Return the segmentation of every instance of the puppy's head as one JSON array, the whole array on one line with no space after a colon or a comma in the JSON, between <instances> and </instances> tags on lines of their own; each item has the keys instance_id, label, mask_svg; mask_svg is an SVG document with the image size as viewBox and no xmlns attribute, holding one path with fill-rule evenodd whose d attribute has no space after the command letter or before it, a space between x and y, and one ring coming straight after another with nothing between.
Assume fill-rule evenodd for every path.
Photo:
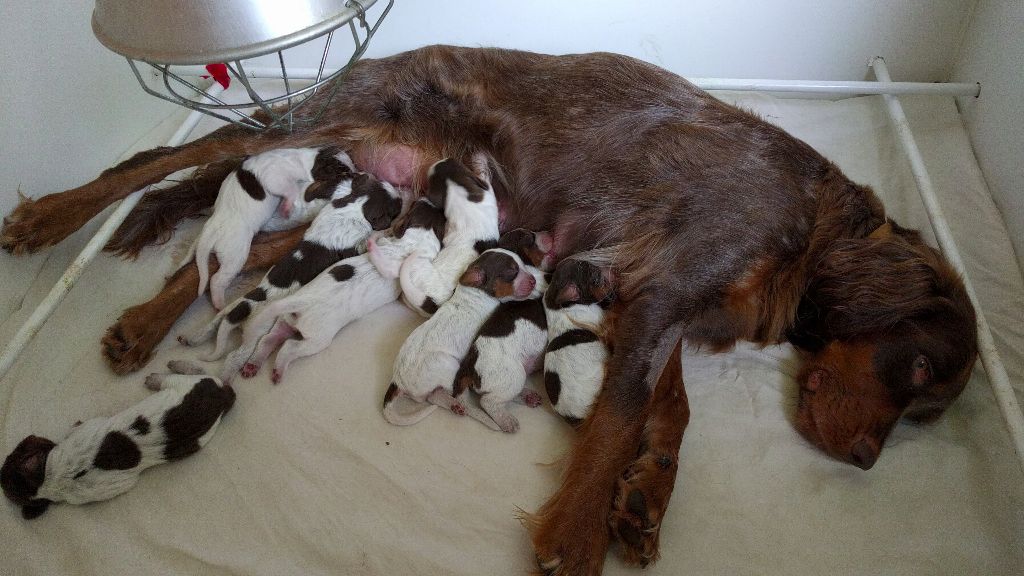
<instances>
[{"instance_id":1,"label":"puppy's head","mask_svg":"<svg viewBox=\"0 0 1024 576\"><path fill-rule=\"evenodd\" d=\"M45 478L47 456L56 444L46 438L30 435L23 440L6 459L0 471L0 486L7 497L22 508L23 518L30 519L37 517L46 511L52 501L35 497Z\"/></svg>"},{"instance_id":2,"label":"puppy's head","mask_svg":"<svg viewBox=\"0 0 1024 576\"><path fill-rule=\"evenodd\" d=\"M587 261L572 258L568 258L559 263L553 274L544 298L545 306L550 309L564 308L578 304L583 305L597 304L607 308L614 297L614 293L611 273Z\"/></svg>"},{"instance_id":3,"label":"puppy's head","mask_svg":"<svg viewBox=\"0 0 1024 576\"><path fill-rule=\"evenodd\" d=\"M450 197L455 197L472 202L483 202L489 192L493 195L489 182L484 174L475 174L468 168L457 160L449 158L438 162L431 166L428 172L428 183L426 197L436 206L445 209Z\"/></svg>"},{"instance_id":4,"label":"puppy's head","mask_svg":"<svg viewBox=\"0 0 1024 576\"><path fill-rule=\"evenodd\" d=\"M433 231L439 241L444 237L446 220L443 210L437 207L424 197L414 202L410 210L399 220L394 229L394 235L398 238L402 238L407 230L411 228L418 228Z\"/></svg>"},{"instance_id":5,"label":"puppy's head","mask_svg":"<svg viewBox=\"0 0 1024 576\"><path fill-rule=\"evenodd\" d=\"M511 252L500 248L496 248L485 251L469 266L460 279L460 284L466 286L482 290L500 301L519 300L530 298L536 285L536 279L526 268L520 258Z\"/></svg>"},{"instance_id":6,"label":"puppy's head","mask_svg":"<svg viewBox=\"0 0 1024 576\"><path fill-rule=\"evenodd\" d=\"M349 155L338 147L326 147L319 150L310 173L313 180L307 187L303 196L304 200L308 202L317 199L330 199L336 189L341 183L352 179L355 172L355 167Z\"/></svg>"},{"instance_id":7,"label":"puppy's head","mask_svg":"<svg viewBox=\"0 0 1024 576\"><path fill-rule=\"evenodd\" d=\"M352 196L356 198L365 196L366 200L362 208L365 219L369 222L373 230L383 230L389 227L402 211L402 200L399 194L391 184L379 180L367 173L360 173L354 177L352 184Z\"/></svg>"},{"instance_id":8,"label":"puppy's head","mask_svg":"<svg viewBox=\"0 0 1024 576\"><path fill-rule=\"evenodd\" d=\"M521 228L506 233L499 239L498 247L514 253L527 263L544 271L551 271L554 262L553 241L551 234L547 232L534 232Z\"/></svg>"}]
</instances>

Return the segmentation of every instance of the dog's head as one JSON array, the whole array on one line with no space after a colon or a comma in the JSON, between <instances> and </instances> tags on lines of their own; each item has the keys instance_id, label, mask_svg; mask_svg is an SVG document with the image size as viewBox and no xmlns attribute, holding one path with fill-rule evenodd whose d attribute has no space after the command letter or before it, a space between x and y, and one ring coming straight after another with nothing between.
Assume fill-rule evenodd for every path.
<instances>
[{"instance_id":1,"label":"dog's head","mask_svg":"<svg viewBox=\"0 0 1024 576\"><path fill-rule=\"evenodd\" d=\"M498 242L498 247L513 252L525 262L543 271L550 271L554 262L553 243L551 234L547 232L533 232L519 227L502 235Z\"/></svg>"},{"instance_id":2,"label":"dog's head","mask_svg":"<svg viewBox=\"0 0 1024 576\"><path fill-rule=\"evenodd\" d=\"M916 232L893 225L881 234L838 242L821 264L800 307L797 324L788 338L803 351L806 359L798 377L800 388L796 427L803 436L834 457L868 470L875 463L885 440L901 416L918 421L936 420L963 390L977 355L975 312L960 278L934 249L927 246Z\"/></svg>"},{"instance_id":3,"label":"dog's head","mask_svg":"<svg viewBox=\"0 0 1024 576\"><path fill-rule=\"evenodd\" d=\"M23 440L6 459L0 471L0 486L7 497L17 505L22 507L23 518L30 519L37 517L46 511L52 501L42 498L35 498L45 479L47 457L56 444L46 438L30 435Z\"/></svg>"},{"instance_id":4,"label":"dog's head","mask_svg":"<svg viewBox=\"0 0 1024 576\"><path fill-rule=\"evenodd\" d=\"M411 209L395 224L394 235L398 238L402 238L407 230L411 228L417 228L433 231L439 242L443 239L446 225L446 220L443 210L425 198L421 198L412 204Z\"/></svg>"},{"instance_id":5,"label":"dog's head","mask_svg":"<svg viewBox=\"0 0 1024 576\"><path fill-rule=\"evenodd\" d=\"M585 305L596 304L606 307L611 304L614 297L614 293L611 273L594 264L583 260L568 258L561 261L556 268L552 276L544 298L544 305L550 309L558 309L580 304Z\"/></svg>"},{"instance_id":6,"label":"dog's head","mask_svg":"<svg viewBox=\"0 0 1024 576\"><path fill-rule=\"evenodd\" d=\"M337 208L341 207L365 197L362 209L364 217L374 231L386 230L400 214L404 203L399 193L391 184L381 181L367 173L359 173L352 179L352 192L346 197L332 201L332 205Z\"/></svg>"},{"instance_id":7,"label":"dog's head","mask_svg":"<svg viewBox=\"0 0 1024 576\"><path fill-rule=\"evenodd\" d=\"M450 196L454 195L463 200L476 203L483 202L489 193L493 195L485 173L476 174L459 161L449 158L440 161L431 166L428 172L428 182L426 196L433 204L445 210Z\"/></svg>"},{"instance_id":8,"label":"dog's head","mask_svg":"<svg viewBox=\"0 0 1024 576\"><path fill-rule=\"evenodd\" d=\"M507 250L496 248L485 251L469 266L460 279L461 285L482 290L500 301L521 300L531 297L537 282L534 276L529 271L517 255Z\"/></svg>"}]
</instances>

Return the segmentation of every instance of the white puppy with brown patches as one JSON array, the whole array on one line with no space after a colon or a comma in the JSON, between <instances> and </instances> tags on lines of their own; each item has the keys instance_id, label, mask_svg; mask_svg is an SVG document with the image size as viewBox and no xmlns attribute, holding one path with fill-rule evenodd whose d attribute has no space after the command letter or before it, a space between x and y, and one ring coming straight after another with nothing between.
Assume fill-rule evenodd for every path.
<instances>
[{"instance_id":1,"label":"white puppy with brown patches","mask_svg":"<svg viewBox=\"0 0 1024 576\"><path fill-rule=\"evenodd\" d=\"M400 288L396 278L382 275L363 253L344 260L328 269L294 293L267 306L247 322L244 329L244 342L241 349L247 349L255 344L254 351L242 368L242 377L253 377L274 350L280 345L271 378L274 383L280 383L291 362L298 358L316 354L328 346L336 334L347 324L398 298ZM437 253L444 227L444 213L424 198L415 203L409 212L395 228L393 235L381 238L377 243L380 259L395 267L416 249L424 254ZM233 375L234 367L226 364L227 377Z\"/></svg>"},{"instance_id":2,"label":"white puppy with brown patches","mask_svg":"<svg viewBox=\"0 0 1024 576\"><path fill-rule=\"evenodd\" d=\"M548 341L544 358L544 381L547 394L554 410L575 427L589 415L604 380L605 363L609 353L599 334L606 310L614 297L610 273L595 265L584 260L568 258L558 264L544 296L544 304L548 327Z\"/></svg>"},{"instance_id":3,"label":"white puppy with brown patches","mask_svg":"<svg viewBox=\"0 0 1024 576\"><path fill-rule=\"evenodd\" d=\"M198 295L202 295L209 284L213 306L219 310L224 307L226 288L241 270L248 255L253 235L269 224L276 212L293 226L299 223L291 220L292 210L302 193L314 182L313 176L314 166L322 150L315 148L273 150L247 158L238 169L230 174L221 185L212 213L192 248L199 274ZM351 159L339 149L334 149L334 160L351 170ZM217 256L220 269L209 278L209 261L211 253ZM315 216L311 203L310 208L301 210L303 218ZM285 222L279 222L270 227L277 229L291 227Z\"/></svg>"},{"instance_id":4,"label":"white puppy with brown patches","mask_svg":"<svg viewBox=\"0 0 1024 576\"><path fill-rule=\"evenodd\" d=\"M490 249L472 262L461 277L452 297L426 322L413 331L404 343L396 359L392 381L385 395L383 413L386 420L394 425L411 425L420 421L440 406L460 415L468 414L493 429L499 429L491 417L471 404L465 404L453 395L455 377L463 358L467 353L478 329L501 302L528 299L536 288L536 279L515 253L502 249ZM400 413L396 400L403 396L422 404L410 413Z\"/></svg>"},{"instance_id":5,"label":"white puppy with brown patches","mask_svg":"<svg viewBox=\"0 0 1024 576\"><path fill-rule=\"evenodd\" d=\"M404 302L422 315L430 316L452 295L462 273L482 252L495 246L499 237L497 200L487 178L486 161L482 158L475 158L479 174L475 174L468 168L456 160L448 159L435 163L428 172L428 186L426 197L436 205L444 207L447 226L440 253L431 259L430 254L414 253L402 263L399 275ZM376 263L375 246L371 243L367 246L371 261Z\"/></svg>"},{"instance_id":6,"label":"white puppy with brown patches","mask_svg":"<svg viewBox=\"0 0 1024 576\"><path fill-rule=\"evenodd\" d=\"M147 378L145 386L157 392L129 409L109 418L100 417L76 424L68 435L58 443L36 436L26 437L6 459L0 471L0 483L6 496L22 508L22 515L28 520L44 513L52 502L79 504L108 499L130 490L136 483L141 472L152 466L183 458L197 451L209 441L223 416L233 406L235 394L231 387L203 374L200 368L185 362L171 362L168 367L177 374L154 374Z\"/></svg>"}]
</instances>

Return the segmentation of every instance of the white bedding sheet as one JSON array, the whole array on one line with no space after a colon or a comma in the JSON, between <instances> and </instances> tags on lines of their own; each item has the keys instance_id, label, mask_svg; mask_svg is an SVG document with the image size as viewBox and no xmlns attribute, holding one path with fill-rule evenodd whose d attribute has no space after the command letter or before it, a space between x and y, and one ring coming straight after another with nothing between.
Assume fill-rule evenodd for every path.
<instances>
[{"instance_id":1,"label":"white bedding sheet","mask_svg":"<svg viewBox=\"0 0 1024 576\"><path fill-rule=\"evenodd\" d=\"M515 436L491 432L472 421L439 412L410 429L388 426L378 412L395 353L420 319L396 302L347 327L321 355L295 363L284 384L272 387L266 374L237 382L238 402L208 446L191 459L147 471L134 491L113 500L86 506L59 505L29 523L5 499L0 508L0 574L524 574L533 563L528 538L513 516L517 507L534 511L556 487L572 431L548 408L516 408L523 427ZM934 426L898 425L874 469L867 472L830 460L799 437L789 423L796 400L792 349L743 347L717 357L687 352L682 363L693 416L684 438L677 486L661 535L662 559L645 574L1019 574L1024 567L1024 480L980 364L960 401ZM136 264L101 255L0 384L0 449L5 455L29 432L59 440L75 420L116 412L146 396L141 374L113 377L100 355L98 340L124 307L149 299L175 267L173 256L201 224L193 221L170 244L147 250ZM1018 394L1024 370L1024 285L1004 226L986 188L952 99L908 96L902 100ZM791 131L840 165L853 180L873 186L898 222L917 227L927 224L914 184L877 96L838 101L778 99L759 95L721 94ZM96 222L57 248L25 259L0 254L0 342L7 342L88 237ZM156 370L168 359L195 356L168 337L149 366ZM175 331L204 322L213 312L205 299L192 306ZM635 574L612 553L605 574ZM174 127L167 125L135 148L155 145Z\"/></svg>"}]
</instances>

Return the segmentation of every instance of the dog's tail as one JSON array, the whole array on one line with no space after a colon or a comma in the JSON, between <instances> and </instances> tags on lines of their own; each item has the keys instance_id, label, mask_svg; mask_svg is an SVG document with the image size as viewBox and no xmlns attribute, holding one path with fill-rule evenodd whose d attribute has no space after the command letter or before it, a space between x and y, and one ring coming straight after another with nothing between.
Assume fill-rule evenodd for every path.
<instances>
[{"instance_id":1,"label":"dog's tail","mask_svg":"<svg viewBox=\"0 0 1024 576\"><path fill-rule=\"evenodd\" d=\"M210 248L204 241L205 236L201 233L199 238L193 245L189 253L194 254L194 259L198 269L199 279L199 283L197 297L202 297L207 288L209 279L209 260ZM189 258L187 256L185 262L188 262Z\"/></svg>"},{"instance_id":2,"label":"dog's tail","mask_svg":"<svg viewBox=\"0 0 1024 576\"><path fill-rule=\"evenodd\" d=\"M436 410L437 406L433 404L425 403L420 404L412 411L408 413L402 413L398 411L395 401L404 394L399 389L395 383L391 383L385 395L383 406L383 415L386 420L393 425L404 426L414 425L428 416Z\"/></svg>"},{"instance_id":3,"label":"dog's tail","mask_svg":"<svg viewBox=\"0 0 1024 576\"><path fill-rule=\"evenodd\" d=\"M428 295L424 288L429 277L435 273L431 261L422 256L418 252L414 252L405 258L400 267L399 277L403 300L421 314L427 316L432 315L437 309L437 304Z\"/></svg>"},{"instance_id":4,"label":"dog's tail","mask_svg":"<svg viewBox=\"0 0 1024 576\"><path fill-rule=\"evenodd\" d=\"M226 307L209 324L214 325L219 322L216 338L214 350L208 354L200 358L205 361L215 361L221 359L228 351L228 346L229 336L237 325L226 318L224 312L230 313L240 306L241 301Z\"/></svg>"}]
</instances>

